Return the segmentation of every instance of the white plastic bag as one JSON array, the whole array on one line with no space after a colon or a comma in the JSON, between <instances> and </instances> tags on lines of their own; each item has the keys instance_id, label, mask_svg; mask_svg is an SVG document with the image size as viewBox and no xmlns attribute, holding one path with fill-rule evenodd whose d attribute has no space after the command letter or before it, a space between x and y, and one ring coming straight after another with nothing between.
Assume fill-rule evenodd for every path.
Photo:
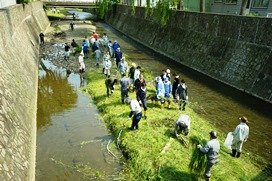
<instances>
[{"instance_id":1,"label":"white plastic bag","mask_svg":"<svg viewBox=\"0 0 272 181\"><path fill-rule=\"evenodd\" d=\"M229 132L224 143L224 145L226 148L231 150L231 146L233 138L232 132Z\"/></svg>"}]
</instances>

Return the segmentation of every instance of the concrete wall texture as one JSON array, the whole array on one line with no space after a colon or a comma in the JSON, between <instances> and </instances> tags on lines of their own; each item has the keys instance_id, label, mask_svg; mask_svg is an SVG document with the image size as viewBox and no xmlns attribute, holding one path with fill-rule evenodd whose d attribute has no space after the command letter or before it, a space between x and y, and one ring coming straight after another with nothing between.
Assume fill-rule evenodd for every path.
<instances>
[{"instance_id":1,"label":"concrete wall texture","mask_svg":"<svg viewBox=\"0 0 272 181\"><path fill-rule=\"evenodd\" d=\"M25 6L19 5L10 6L0 10L0 70L1 74L0 79L0 180L35 180L36 133L36 118L37 98L38 76L39 42L39 32L46 30L50 23L46 15L40 2L36 2Z\"/></svg>"},{"instance_id":2,"label":"concrete wall texture","mask_svg":"<svg viewBox=\"0 0 272 181\"><path fill-rule=\"evenodd\" d=\"M158 52L178 62L213 78L271 103L272 103L272 38L271 34L272 24L272 18L249 17L229 15L209 14L190 12L176 12L170 19L167 25L162 28L160 24L152 22L152 17L144 18L145 9L137 6L135 16L131 15L131 7L118 5L115 13L111 10L105 20L107 23L133 39Z\"/></svg>"}]
</instances>

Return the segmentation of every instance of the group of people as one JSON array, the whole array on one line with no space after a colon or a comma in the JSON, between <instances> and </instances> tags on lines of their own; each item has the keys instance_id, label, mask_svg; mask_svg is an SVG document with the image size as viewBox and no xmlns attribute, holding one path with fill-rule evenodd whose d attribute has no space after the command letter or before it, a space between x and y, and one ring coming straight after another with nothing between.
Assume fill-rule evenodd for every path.
<instances>
[{"instance_id":1,"label":"group of people","mask_svg":"<svg viewBox=\"0 0 272 181\"><path fill-rule=\"evenodd\" d=\"M114 57L115 57L117 68L120 73L122 77L119 82L121 93L121 100L123 104L125 103L129 105L130 109L129 120L132 119L131 130L138 130L140 121L143 116L147 119L147 97L146 95L147 91L146 87L146 83L141 72L141 66L137 66L134 62L129 69L125 61L125 57L123 57L119 46L116 50ZM170 69L163 70L162 75L155 77L156 87L156 99L160 101L161 103L168 102L168 107L170 104L170 96L172 95L173 99L179 104L179 109L184 111L188 100L188 89L184 79L179 78L178 74L174 73L173 76L173 85L171 81ZM214 164L218 163L219 159L220 144L217 138L218 134L214 131L209 132L210 139L205 146L197 145L197 147L201 152L206 154L207 162L205 171L204 176L206 180L210 180L211 174L211 169ZM249 133L249 128L247 125L248 121L245 116L238 118L241 122L235 129L233 133L232 132L233 137L232 146L231 144L232 151L231 156L238 158L241 156L242 148L243 143L247 140ZM190 117L185 114L181 114L176 122L174 128L174 132L178 138L181 134L188 135L190 130ZM109 97L109 90L114 88L114 84L118 82L117 79L107 79L106 82L110 82L111 88L108 86L107 92ZM128 94L129 90L136 91L136 100L131 99ZM108 50L105 55L109 58L111 55ZM142 106L144 110L144 114L143 115ZM128 72L128 78L126 77Z\"/></svg>"},{"instance_id":2,"label":"group of people","mask_svg":"<svg viewBox=\"0 0 272 181\"><path fill-rule=\"evenodd\" d=\"M108 39L108 38L105 32L103 35L103 45L106 50L103 56L103 72L106 76L105 82L107 89L107 95L110 96L110 92L114 93L114 85L118 83L117 79L110 78L110 70L112 66L111 58L114 58L117 70L118 70L121 76L119 83L121 93L121 102L130 105L129 121L132 118L131 130L139 130L139 123L143 115L142 106L144 110L144 117L147 118L147 89L143 74L141 72L141 66L132 63L130 69L121 50L120 44L115 40L113 44ZM188 101L188 89L184 79L180 79L177 73L173 73L173 85L171 81L170 69L163 70L161 75L155 78L156 93L155 100L160 102L161 105L168 101L168 108L171 102L170 98L172 94L173 99L179 106L179 110L185 111L185 107ZM219 159L220 144L217 139L218 135L215 131L209 131L210 139L205 146L197 145L197 148L207 156L207 163L204 175L205 179L210 181L211 173L211 169L214 164L218 163ZM233 137L231 146L232 150L231 156L238 158L241 156L242 148L243 143L247 141L249 133L248 120L245 116L238 118L241 122L232 133ZM84 72L85 67L84 60L88 55L88 47L91 47L94 53L97 67L99 67L99 61L101 52L99 47L100 43L97 35L94 31L90 41L87 37L83 40L82 47L82 51L79 56L78 59L80 66L80 73ZM174 131L177 138L181 134L188 135L190 130L190 117L187 115L182 113L177 120L174 127ZM70 46L65 42L65 59L69 59L69 52ZM128 95L129 91L136 92L136 100L132 100ZM76 54L75 48L78 46L73 38L71 45L74 55ZM41 43L44 43L44 34L40 34Z\"/></svg>"}]
</instances>

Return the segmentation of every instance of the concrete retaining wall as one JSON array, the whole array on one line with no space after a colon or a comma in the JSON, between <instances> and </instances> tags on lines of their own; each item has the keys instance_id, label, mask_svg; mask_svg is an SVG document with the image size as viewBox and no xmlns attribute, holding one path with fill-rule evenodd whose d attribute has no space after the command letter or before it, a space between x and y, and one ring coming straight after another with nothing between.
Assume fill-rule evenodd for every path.
<instances>
[{"instance_id":1,"label":"concrete retaining wall","mask_svg":"<svg viewBox=\"0 0 272 181\"><path fill-rule=\"evenodd\" d=\"M46 15L40 2L36 2L25 6L19 5L10 6L0 10L0 70L1 74L0 79L0 162L0 180L35 180L36 127L36 118L37 96L38 78L39 32L46 30L50 23Z\"/></svg>"},{"instance_id":2,"label":"concrete retaining wall","mask_svg":"<svg viewBox=\"0 0 272 181\"><path fill-rule=\"evenodd\" d=\"M271 103L272 103L272 38L271 34L272 24L272 18L249 17L189 12L178 12L173 15L167 25L162 28L159 24L152 21L152 17L144 18L144 8L136 8L136 12L135 16L131 15L132 11L130 7L121 5L117 7L116 13L110 12L106 18L106 22L128 36L154 50L167 56L180 63L227 84Z\"/></svg>"}]
</instances>

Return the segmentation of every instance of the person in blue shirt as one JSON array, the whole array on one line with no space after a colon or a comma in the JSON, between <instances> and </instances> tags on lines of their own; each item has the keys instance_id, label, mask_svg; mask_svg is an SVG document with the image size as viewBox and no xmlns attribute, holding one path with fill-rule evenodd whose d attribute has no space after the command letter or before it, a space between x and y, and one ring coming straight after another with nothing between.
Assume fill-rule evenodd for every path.
<instances>
[{"instance_id":1,"label":"person in blue shirt","mask_svg":"<svg viewBox=\"0 0 272 181\"><path fill-rule=\"evenodd\" d=\"M85 39L84 41L83 39L82 50L83 48L84 58L88 58L87 55L88 51L88 47L86 41L85 43Z\"/></svg>"}]
</instances>

